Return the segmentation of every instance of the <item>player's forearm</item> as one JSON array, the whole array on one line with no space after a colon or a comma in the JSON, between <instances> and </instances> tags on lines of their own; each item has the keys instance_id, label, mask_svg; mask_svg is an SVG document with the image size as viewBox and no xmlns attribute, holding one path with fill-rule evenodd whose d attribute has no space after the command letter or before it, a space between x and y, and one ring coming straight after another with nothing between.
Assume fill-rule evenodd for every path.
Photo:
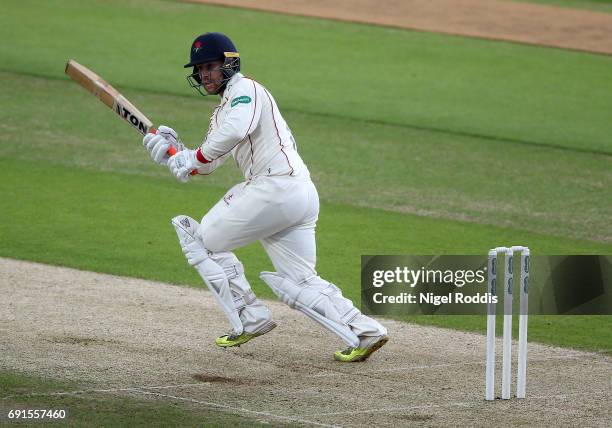
<instances>
[{"instance_id":1,"label":"player's forearm","mask_svg":"<svg viewBox=\"0 0 612 428\"><path fill-rule=\"evenodd\" d=\"M223 156L221 157L203 165L197 169L198 174L203 175L209 175L213 173L216 169L224 163L228 156Z\"/></svg>"}]
</instances>

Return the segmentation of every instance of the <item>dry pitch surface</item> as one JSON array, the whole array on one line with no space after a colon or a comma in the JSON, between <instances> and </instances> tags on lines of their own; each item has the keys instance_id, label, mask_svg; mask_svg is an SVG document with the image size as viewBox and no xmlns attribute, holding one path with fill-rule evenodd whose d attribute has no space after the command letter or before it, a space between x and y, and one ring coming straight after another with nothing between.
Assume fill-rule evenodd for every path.
<instances>
[{"instance_id":1,"label":"dry pitch surface","mask_svg":"<svg viewBox=\"0 0 612 428\"><path fill-rule=\"evenodd\" d=\"M187 1L263 10L289 14L381 25L423 31L509 41L612 55L612 14L507 0L384 0L336 0L332 2L324 0L197 0Z\"/></svg>"},{"instance_id":2,"label":"dry pitch surface","mask_svg":"<svg viewBox=\"0 0 612 428\"><path fill-rule=\"evenodd\" d=\"M213 340L227 325L209 291L0 258L1 309L0 314L0 369L74 380L85 386L78 394L102 393L181 402L239 414L267 422L327 426L404 425L408 424L472 426L521 424L559 426L609 426L612 416L612 357L534 344L529 344L528 399L490 402L483 401L485 338L480 335L384 320L392 340L366 363L343 364L333 361L330 354L343 344L313 322L279 302L268 302L280 327L240 348L225 350L214 347Z\"/></svg>"}]
</instances>

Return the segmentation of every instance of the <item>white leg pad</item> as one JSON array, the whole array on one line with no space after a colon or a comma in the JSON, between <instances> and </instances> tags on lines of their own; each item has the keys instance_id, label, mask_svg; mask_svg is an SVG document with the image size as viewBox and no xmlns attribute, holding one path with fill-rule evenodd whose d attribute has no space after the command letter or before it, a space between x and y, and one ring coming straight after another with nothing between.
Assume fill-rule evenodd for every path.
<instances>
[{"instance_id":1,"label":"white leg pad","mask_svg":"<svg viewBox=\"0 0 612 428\"><path fill-rule=\"evenodd\" d=\"M244 274L244 268L242 264L232 252L222 252L220 253L213 253L210 257L223 268L226 274L233 297L236 310L237 310L245 332L252 333L265 329L272 321L272 315L266 306L259 300L253 292L247 279Z\"/></svg>"},{"instance_id":2,"label":"white leg pad","mask_svg":"<svg viewBox=\"0 0 612 428\"><path fill-rule=\"evenodd\" d=\"M261 272L260 277L284 303L295 309L299 310L337 335L351 347L358 347L360 343L358 336L351 330L350 323L361 314L349 299L344 298L339 288L333 284L323 280L319 277L312 277L299 284L275 272Z\"/></svg>"},{"instance_id":3,"label":"white leg pad","mask_svg":"<svg viewBox=\"0 0 612 428\"><path fill-rule=\"evenodd\" d=\"M195 268L215 298L217 302L228 318L231 326L236 334L241 334L243 331L243 326L239 316L239 311L236 307L244 304L244 299L236 303L230 288L228 279L225 271L220 265L210 258L209 251L204 247L202 242L196 234L199 224L193 219L187 216L181 215L172 219L172 224L175 228L182 249L187 259L189 264Z\"/></svg>"}]
</instances>

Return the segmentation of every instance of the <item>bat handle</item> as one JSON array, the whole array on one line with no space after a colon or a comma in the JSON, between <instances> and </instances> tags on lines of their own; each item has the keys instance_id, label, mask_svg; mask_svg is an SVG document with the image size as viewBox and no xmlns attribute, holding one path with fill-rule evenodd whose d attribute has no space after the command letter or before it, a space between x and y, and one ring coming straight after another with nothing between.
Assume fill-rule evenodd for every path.
<instances>
[{"instance_id":1,"label":"bat handle","mask_svg":"<svg viewBox=\"0 0 612 428\"><path fill-rule=\"evenodd\" d=\"M167 153L170 157L174 156L177 152L176 148L173 146L171 144L167 151ZM155 134L157 133L157 129L153 127L149 129L148 133ZM194 170L189 173L193 176L198 174L196 170Z\"/></svg>"}]
</instances>

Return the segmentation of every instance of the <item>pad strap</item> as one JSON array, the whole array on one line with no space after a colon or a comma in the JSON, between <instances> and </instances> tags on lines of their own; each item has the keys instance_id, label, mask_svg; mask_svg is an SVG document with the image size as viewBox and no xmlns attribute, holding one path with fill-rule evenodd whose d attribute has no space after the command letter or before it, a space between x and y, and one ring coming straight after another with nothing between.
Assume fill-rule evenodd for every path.
<instances>
[{"instance_id":1,"label":"pad strap","mask_svg":"<svg viewBox=\"0 0 612 428\"><path fill-rule=\"evenodd\" d=\"M245 307L252 304L256 301L256 297L252 290L250 290L241 296L234 296L234 302L235 308L239 311L241 310Z\"/></svg>"},{"instance_id":2,"label":"pad strap","mask_svg":"<svg viewBox=\"0 0 612 428\"><path fill-rule=\"evenodd\" d=\"M349 323L360 315L359 309L355 308L351 301L343 297L340 289L333 284L318 277L312 277L298 284L289 279L275 272L262 272L259 277L269 285L272 290L280 299L291 307L302 312L336 334L350 346L355 347L359 346L360 341L358 337L351 329Z\"/></svg>"},{"instance_id":3,"label":"pad strap","mask_svg":"<svg viewBox=\"0 0 612 428\"><path fill-rule=\"evenodd\" d=\"M361 313L356 307L351 307L343 314L339 313L340 318L343 323L348 325L352 321ZM329 287L325 289L320 291L320 293L326 296L331 299L341 293L338 287L331 283L329 283ZM305 282L301 284L309 285Z\"/></svg>"},{"instance_id":4,"label":"pad strap","mask_svg":"<svg viewBox=\"0 0 612 428\"><path fill-rule=\"evenodd\" d=\"M228 280L231 280L240 276L244 274L244 268L241 262L230 266L226 267L223 268Z\"/></svg>"}]
</instances>

